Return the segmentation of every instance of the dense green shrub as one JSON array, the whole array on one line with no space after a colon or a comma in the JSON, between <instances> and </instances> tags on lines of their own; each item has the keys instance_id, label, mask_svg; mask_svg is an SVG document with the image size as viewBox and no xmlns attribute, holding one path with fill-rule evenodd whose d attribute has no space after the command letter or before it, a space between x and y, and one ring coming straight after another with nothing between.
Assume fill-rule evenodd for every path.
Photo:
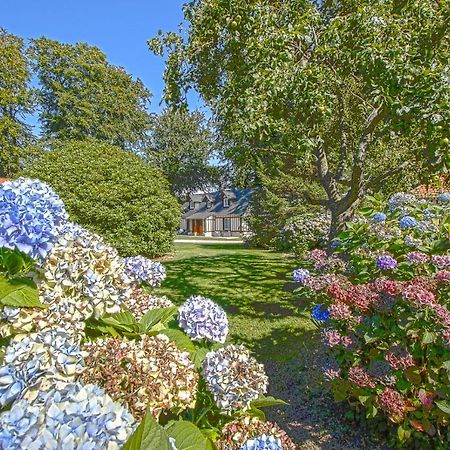
<instances>
[{"instance_id":1,"label":"dense green shrub","mask_svg":"<svg viewBox=\"0 0 450 450\"><path fill-rule=\"evenodd\" d=\"M176 199L170 194L168 183L159 171L146 163L138 156L114 146L93 140L83 142L69 141L56 143L54 150L44 152L28 166L24 170L23 175L47 182L60 196L65 204L71 219L103 237L107 242L116 247L121 255L126 256L142 255L153 256L164 254L171 250L174 233L179 225L180 209Z\"/></svg>"},{"instance_id":2,"label":"dense green shrub","mask_svg":"<svg viewBox=\"0 0 450 450\"><path fill-rule=\"evenodd\" d=\"M309 253L301 268L294 271L293 279L301 285L297 292L313 299L316 303L312 310L312 317L323 333L323 339L330 358L324 369L325 376L330 382L332 391L338 401L347 401L353 407L364 412L367 418L384 417L397 426L395 435L401 446L418 445L414 448L447 448L450 440L450 235L450 194L444 192L433 201L418 199L412 194L399 193L392 196L387 204L378 197L369 198L371 204L361 210L361 216L344 231L335 243L336 251L330 256L322 250L315 250Z\"/></svg>"}]
</instances>

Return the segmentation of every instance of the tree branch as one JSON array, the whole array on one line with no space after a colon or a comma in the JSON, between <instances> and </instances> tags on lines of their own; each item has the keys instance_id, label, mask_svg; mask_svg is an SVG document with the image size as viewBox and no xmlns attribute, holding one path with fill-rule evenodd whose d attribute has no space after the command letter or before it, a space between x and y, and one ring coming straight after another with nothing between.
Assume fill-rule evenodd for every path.
<instances>
[{"instance_id":1,"label":"tree branch","mask_svg":"<svg viewBox=\"0 0 450 450\"><path fill-rule=\"evenodd\" d=\"M373 188L378 189L386 179L402 171L408 167L411 161L406 161L397 166L386 171L379 175L375 177L369 177L366 183L366 188L370 189Z\"/></svg>"},{"instance_id":2,"label":"tree branch","mask_svg":"<svg viewBox=\"0 0 450 450\"><path fill-rule=\"evenodd\" d=\"M340 159L335 175L336 182L342 179L344 168L345 170L345 164L347 157L347 139L345 119L345 106L343 97L341 91L338 94L338 100L339 108L338 106L339 120L339 125L341 146Z\"/></svg>"}]
</instances>

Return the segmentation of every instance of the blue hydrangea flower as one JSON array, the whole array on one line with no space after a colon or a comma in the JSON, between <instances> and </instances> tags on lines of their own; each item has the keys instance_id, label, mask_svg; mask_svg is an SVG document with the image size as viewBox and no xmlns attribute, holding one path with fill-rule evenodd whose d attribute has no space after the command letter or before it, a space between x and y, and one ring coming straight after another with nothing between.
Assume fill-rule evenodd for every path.
<instances>
[{"instance_id":1,"label":"blue hydrangea flower","mask_svg":"<svg viewBox=\"0 0 450 450\"><path fill-rule=\"evenodd\" d=\"M380 223L386 221L387 217L387 215L383 212L377 212L372 218L372 222L375 223Z\"/></svg>"},{"instance_id":2,"label":"blue hydrangea flower","mask_svg":"<svg viewBox=\"0 0 450 450\"><path fill-rule=\"evenodd\" d=\"M331 243L331 248L334 249L335 249L341 246L342 242L340 239L336 238L337 239L333 239Z\"/></svg>"},{"instance_id":3,"label":"blue hydrangea flower","mask_svg":"<svg viewBox=\"0 0 450 450\"><path fill-rule=\"evenodd\" d=\"M136 280L138 284L142 283L146 283L153 287L158 287L166 277L166 272L165 268L161 263L152 261L149 259L142 256L131 257L125 258L125 270L128 276L129 276Z\"/></svg>"},{"instance_id":4,"label":"blue hydrangea flower","mask_svg":"<svg viewBox=\"0 0 450 450\"><path fill-rule=\"evenodd\" d=\"M306 279L310 277L310 273L309 270L301 268L294 270L293 273L292 277L293 281L300 283L303 283Z\"/></svg>"},{"instance_id":5,"label":"blue hydrangea flower","mask_svg":"<svg viewBox=\"0 0 450 450\"><path fill-rule=\"evenodd\" d=\"M224 310L210 299L200 296L191 296L181 305L178 311L178 316L179 326L188 334L191 339L196 340L205 339L217 342L224 343L228 334L228 321L227 316Z\"/></svg>"},{"instance_id":6,"label":"blue hydrangea flower","mask_svg":"<svg viewBox=\"0 0 450 450\"><path fill-rule=\"evenodd\" d=\"M394 270L397 266L398 265L397 260L392 257L389 255L382 255L377 258L376 262L376 266L380 269L385 270Z\"/></svg>"},{"instance_id":7,"label":"blue hydrangea flower","mask_svg":"<svg viewBox=\"0 0 450 450\"><path fill-rule=\"evenodd\" d=\"M410 216L403 216L399 221L399 227L404 229L407 228L412 228L416 227L418 223L416 219L414 217Z\"/></svg>"},{"instance_id":8,"label":"blue hydrangea flower","mask_svg":"<svg viewBox=\"0 0 450 450\"><path fill-rule=\"evenodd\" d=\"M102 389L95 385L84 385L77 383L56 382L50 391L42 392L33 400L21 400L14 403L9 411L0 414L0 449L17 450L28 448L35 450L54 449L80 449L84 450L105 449L118 449L123 446L136 427L135 418L122 406L114 402Z\"/></svg>"},{"instance_id":9,"label":"blue hydrangea flower","mask_svg":"<svg viewBox=\"0 0 450 450\"><path fill-rule=\"evenodd\" d=\"M442 204L446 204L450 203L450 194L449 192L445 192L440 194L437 196L437 202Z\"/></svg>"},{"instance_id":10,"label":"blue hydrangea flower","mask_svg":"<svg viewBox=\"0 0 450 450\"><path fill-rule=\"evenodd\" d=\"M4 406L21 397L27 389L31 388L42 377L63 377L68 380L72 379L84 369L83 354L72 336L62 329L53 329L43 332L32 333L28 335L18 335L11 340L5 351L0 369L0 406Z\"/></svg>"},{"instance_id":11,"label":"blue hydrangea flower","mask_svg":"<svg viewBox=\"0 0 450 450\"><path fill-rule=\"evenodd\" d=\"M19 178L19 179L0 183L0 246L12 250L16 249L39 261L45 260L57 237L59 228L67 221L68 216L62 201L48 185L37 180Z\"/></svg>"},{"instance_id":12,"label":"blue hydrangea flower","mask_svg":"<svg viewBox=\"0 0 450 450\"><path fill-rule=\"evenodd\" d=\"M325 305L315 305L313 308L312 312L312 316L314 320L321 321L326 321L329 319L330 313L328 309L327 309Z\"/></svg>"},{"instance_id":13,"label":"blue hydrangea flower","mask_svg":"<svg viewBox=\"0 0 450 450\"><path fill-rule=\"evenodd\" d=\"M251 439L241 446L240 450L283 450L282 444L280 439L274 436L269 436L265 434Z\"/></svg>"}]
</instances>

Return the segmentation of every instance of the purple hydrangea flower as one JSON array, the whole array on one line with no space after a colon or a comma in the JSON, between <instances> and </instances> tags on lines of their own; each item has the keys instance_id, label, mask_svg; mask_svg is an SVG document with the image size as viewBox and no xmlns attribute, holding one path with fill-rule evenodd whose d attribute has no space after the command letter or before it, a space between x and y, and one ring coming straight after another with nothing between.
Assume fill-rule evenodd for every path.
<instances>
[{"instance_id":1,"label":"purple hydrangea flower","mask_svg":"<svg viewBox=\"0 0 450 450\"><path fill-rule=\"evenodd\" d=\"M62 201L48 185L37 180L21 178L0 183L0 246L12 250L16 249L28 255L34 259L41 261L46 258L58 236L59 228L67 221L68 216Z\"/></svg>"},{"instance_id":2,"label":"purple hydrangea flower","mask_svg":"<svg viewBox=\"0 0 450 450\"><path fill-rule=\"evenodd\" d=\"M418 223L416 219L414 217L410 216L403 216L399 221L399 227L404 229L407 228L412 228L416 227Z\"/></svg>"},{"instance_id":3,"label":"purple hydrangea flower","mask_svg":"<svg viewBox=\"0 0 450 450\"><path fill-rule=\"evenodd\" d=\"M411 263L417 265L423 264L427 263L430 259L430 257L424 253L419 251L412 251L414 252L409 252L406 256L406 260Z\"/></svg>"},{"instance_id":4,"label":"purple hydrangea flower","mask_svg":"<svg viewBox=\"0 0 450 450\"><path fill-rule=\"evenodd\" d=\"M159 287L166 277L166 271L164 267L161 263L152 261L149 259L139 255L139 256L125 258L125 270L128 275L133 278L139 283L146 283L153 287Z\"/></svg>"},{"instance_id":5,"label":"purple hydrangea flower","mask_svg":"<svg viewBox=\"0 0 450 450\"><path fill-rule=\"evenodd\" d=\"M283 450L282 444L280 439L274 436L270 435L263 434L263 435L255 437L251 439L247 440L243 446L241 446L240 450Z\"/></svg>"},{"instance_id":6,"label":"purple hydrangea flower","mask_svg":"<svg viewBox=\"0 0 450 450\"><path fill-rule=\"evenodd\" d=\"M386 270L394 270L397 266L398 264L396 259L389 255L382 255L377 258L376 263L376 264L379 269Z\"/></svg>"},{"instance_id":7,"label":"purple hydrangea flower","mask_svg":"<svg viewBox=\"0 0 450 450\"><path fill-rule=\"evenodd\" d=\"M386 221L387 217L387 215L383 212L378 212L373 216L372 221L374 223L380 223Z\"/></svg>"},{"instance_id":8,"label":"purple hydrangea flower","mask_svg":"<svg viewBox=\"0 0 450 450\"><path fill-rule=\"evenodd\" d=\"M315 305L313 308L312 312L312 316L314 320L321 321L326 321L328 320L330 315L330 311L327 309L325 305Z\"/></svg>"},{"instance_id":9,"label":"purple hydrangea flower","mask_svg":"<svg viewBox=\"0 0 450 450\"><path fill-rule=\"evenodd\" d=\"M191 339L196 340L205 339L217 342L224 343L228 334L228 321L227 316L224 310L210 299L200 296L191 296L181 305L178 311L178 319L180 327L188 334Z\"/></svg>"},{"instance_id":10,"label":"purple hydrangea flower","mask_svg":"<svg viewBox=\"0 0 450 450\"><path fill-rule=\"evenodd\" d=\"M295 270L294 269L292 277L293 281L303 284L306 279L310 277L310 272L306 269L300 268Z\"/></svg>"}]
</instances>

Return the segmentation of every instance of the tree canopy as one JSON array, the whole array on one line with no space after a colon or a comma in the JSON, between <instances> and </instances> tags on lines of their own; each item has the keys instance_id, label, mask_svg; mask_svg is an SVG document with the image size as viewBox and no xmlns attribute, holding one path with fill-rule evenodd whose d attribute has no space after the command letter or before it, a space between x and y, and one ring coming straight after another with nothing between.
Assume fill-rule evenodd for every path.
<instances>
[{"instance_id":1,"label":"tree canopy","mask_svg":"<svg viewBox=\"0 0 450 450\"><path fill-rule=\"evenodd\" d=\"M211 166L209 162L215 151L215 138L212 128L201 112L177 111L166 109L161 114L153 116L149 142L144 150L144 155L147 161L161 170L169 181L172 187L172 191L178 198L182 198L186 193L205 188L218 182L219 175L217 167Z\"/></svg>"},{"instance_id":2,"label":"tree canopy","mask_svg":"<svg viewBox=\"0 0 450 450\"><path fill-rule=\"evenodd\" d=\"M64 139L83 139L89 137L108 142L126 149L138 148L146 138L151 123L147 109L151 94L139 79L135 80L122 68L110 64L105 55L100 49L84 43L64 44L43 37L38 39L32 39L29 54L39 81L38 98L40 105L40 119L45 137Z\"/></svg>"},{"instance_id":3,"label":"tree canopy","mask_svg":"<svg viewBox=\"0 0 450 450\"><path fill-rule=\"evenodd\" d=\"M331 235L335 235L367 192L381 190L389 179L401 179L430 169L447 170L450 165L449 137L449 91L448 76L450 12L447 1L391 0L351 0L316 2L305 0L256 0L251 2L212 0L194 0L184 6L187 34L161 34L149 42L152 50L161 55L167 50L165 98L174 106L184 107L188 89L196 89L212 112L221 132L232 144L227 153L236 166L251 173L252 168L263 166L269 174L287 162L302 165L305 183L303 195L308 202L326 206L332 213ZM307 178L320 182L322 196L313 195L308 188Z\"/></svg>"},{"instance_id":4,"label":"tree canopy","mask_svg":"<svg viewBox=\"0 0 450 450\"><path fill-rule=\"evenodd\" d=\"M24 53L24 43L22 39L9 33L5 30L0 28L0 176L7 176L17 170L19 160L20 148L30 139L30 130L23 120L25 114L31 111L33 105L32 94L29 88L30 74L28 62Z\"/></svg>"}]
</instances>

